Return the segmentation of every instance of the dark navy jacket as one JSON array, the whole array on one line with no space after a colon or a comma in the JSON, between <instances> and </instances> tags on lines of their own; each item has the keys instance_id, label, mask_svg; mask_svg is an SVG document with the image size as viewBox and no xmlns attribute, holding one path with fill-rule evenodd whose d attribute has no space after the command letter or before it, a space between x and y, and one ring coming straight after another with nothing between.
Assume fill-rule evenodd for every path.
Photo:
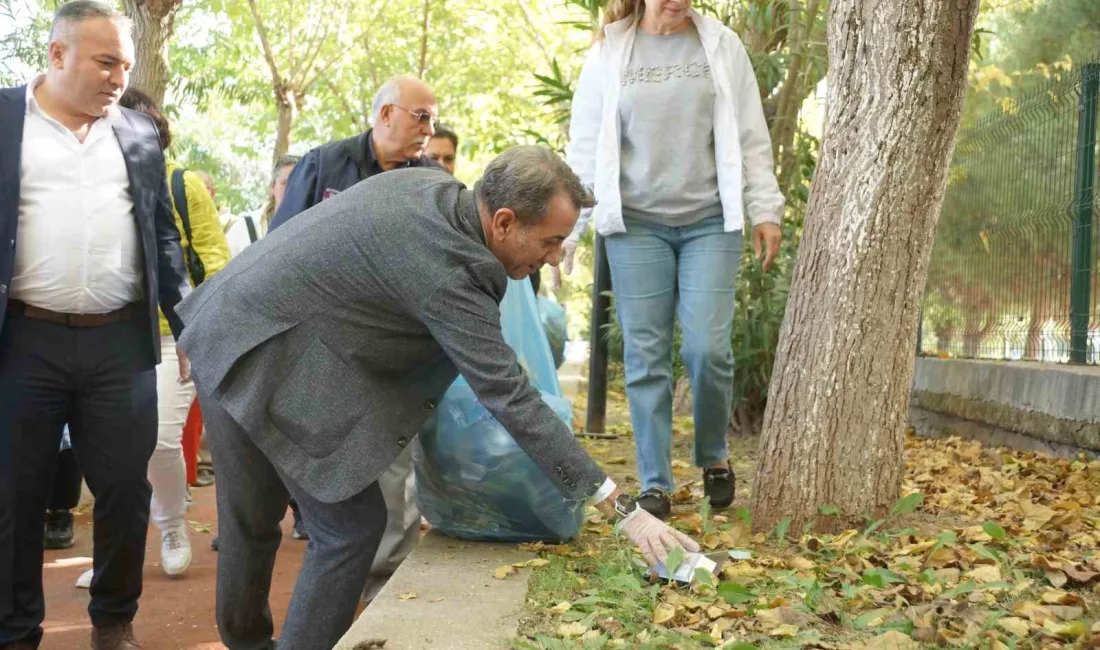
<instances>
[{"instance_id":1,"label":"dark navy jacket","mask_svg":"<svg viewBox=\"0 0 1100 650\"><path fill-rule=\"evenodd\" d=\"M113 127L125 161L143 257L144 287L148 304L151 339L148 345L149 361L160 363L160 338L157 308L159 302L176 338L182 333L183 323L174 312L175 305L190 292L179 235L170 202L163 155L154 123L148 116L119 107L123 117ZM26 106L26 86L0 90L0 333L2 333L14 268L21 187L21 155Z\"/></svg>"},{"instance_id":2,"label":"dark navy jacket","mask_svg":"<svg viewBox=\"0 0 1100 650\"><path fill-rule=\"evenodd\" d=\"M326 144L308 152L294 168L288 180L283 201L272 220L268 230L274 230L291 218L365 179L383 172L371 145L372 129L355 137ZM403 167L422 167L442 169L439 165L425 156L407 162Z\"/></svg>"}]
</instances>

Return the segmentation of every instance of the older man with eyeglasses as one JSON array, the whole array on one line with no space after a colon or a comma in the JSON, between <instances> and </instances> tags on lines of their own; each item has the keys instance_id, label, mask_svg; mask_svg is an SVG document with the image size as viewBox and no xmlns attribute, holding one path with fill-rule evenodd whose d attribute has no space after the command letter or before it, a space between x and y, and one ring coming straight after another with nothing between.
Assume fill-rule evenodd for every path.
<instances>
[{"instance_id":1,"label":"older man with eyeglasses","mask_svg":"<svg viewBox=\"0 0 1100 650\"><path fill-rule=\"evenodd\" d=\"M379 173L405 167L441 167L424 155L426 144L435 132L437 110L435 97L430 88L416 77L398 76L387 80L376 93L372 106L372 128L353 138L329 143L309 151L295 167L288 181L283 202L271 222L269 229L274 230L291 218L359 182Z\"/></svg>"}]
</instances>

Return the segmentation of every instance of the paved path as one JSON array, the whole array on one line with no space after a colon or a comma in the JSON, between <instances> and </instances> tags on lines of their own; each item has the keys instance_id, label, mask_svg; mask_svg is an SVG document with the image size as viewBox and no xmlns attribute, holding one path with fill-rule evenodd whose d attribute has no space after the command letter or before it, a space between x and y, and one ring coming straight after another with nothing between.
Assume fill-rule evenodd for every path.
<instances>
[{"instance_id":1,"label":"paved path","mask_svg":"<svg viewBox=\"0 0 1100 650\"><path fill-rule=\"evenodd\" d=\"M146 557L144 591L135 623L136 636L145 650L222 650L215 624L214 606L216 553L210 550L209 544L215 527L214 487L192 489L195 503L188 513L188 519L211 528L211 533L190 532L195 559L189 571L182 579L170 579L163 574L159 565L159 532L150 525ZM46 551L44 581L47 603L45 634L40 650L75 650L89 647L90 623L87 615L88 593L73 586L78 576L91 566L91 512L77 516L77 545L65 551ZM277 631L284 617L306 543L291 538L291 521L289 515L283 523L284 537L276 565L271 596L271 603Z\"/></svg>"}]
</instances>

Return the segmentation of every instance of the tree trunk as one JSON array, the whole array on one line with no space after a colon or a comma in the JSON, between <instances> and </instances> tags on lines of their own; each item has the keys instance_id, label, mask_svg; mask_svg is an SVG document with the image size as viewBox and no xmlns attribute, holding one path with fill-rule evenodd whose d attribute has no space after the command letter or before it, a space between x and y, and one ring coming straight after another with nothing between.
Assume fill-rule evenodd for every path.
<instances>
[{"instance_id":1,"label":"tree trunk","mask_svg":"<svg viewBox=\"0 0 1100 650\"><path fill-rule=\"evenodd\" d=\"M809 522L826 531L849 524L866 513L880 515L899 498L919 311L933 238L965 92L970 39L980 0L833 0L829 22L829 88L825 140L814 180L765 414L753 500L753 527L766 531L787 518L796 532ZM836 506L840 516L819 516L820 505Z\"/></svg>"},{"instance_id":2,"label":"tree trunk","mask_svg":"<svg viewBox=\"0 0 1100 650\"><path fill-rule=\"evenodd\" d=\"M164 98L169 78L168 47L173 30L174 18L182 0L122 0L126 14L132 19L134 26L135 56L135 65L131 74L130 85L139 89L150 95L159 105L163 105Z\"/></svg>"},{"instance_id":3,"label":"tree trunk","mask_svg":"<svg viewBox=\"0 0 1100 650\"><path fill-rule=\"evenodd\" d=\"M292 129L298 113L298 102L293 92L284 90L283 92L275 91L278 112L277 129L273 157L273 163L288 152L291 140Z\"/></svg>"}]
</instances>

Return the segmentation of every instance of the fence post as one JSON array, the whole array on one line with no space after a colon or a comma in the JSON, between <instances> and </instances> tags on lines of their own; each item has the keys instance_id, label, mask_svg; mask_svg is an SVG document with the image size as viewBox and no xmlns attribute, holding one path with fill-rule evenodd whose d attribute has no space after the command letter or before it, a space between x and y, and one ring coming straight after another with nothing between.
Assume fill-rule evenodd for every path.
<instances>
[{"instance_id":1,"label":"fence post","mask_svg":"<svg viewBox=\"0 0 1100 650\"><path fill-rule=\"evenodd\" d=\"M923 296L927 294L922 294L922 305L918 314L918 319L916 341L916 356L920 357L923 350Z\"/></svg>"},{"instance_id":2,"label":"fence post","mask_svg":"<svg viewBox=\"0 0 1100 650\"><path fill-rule=\"evenodd\" d=\"M1078 128L1074 205L1074 225L1072 243L1072 268L1070 294L1070 359L1072 363L1083 364L1087 362L1088 331L1091 307L1090 293L1092 269L1092 217L1097 147L1097 111L1100 92L1100 62L1084 66L1082 73Z\"/></svg>"},{"instance_id":3,"label":"fence post","mask_svg":"<svg viewBox=\"0 0 1100 650\"><path fill-rule=\"evenodd\" d=\"M594 247L594 273L592 303L590 319L590 350L588 392L585 433L594 434L601 434L605 432L606 418L608 352L608 347L604 331L607 323L610 303L607 293L611 290L611 279L604 240L600 235L596 233Z\"/></svg>"}]
</instances>

